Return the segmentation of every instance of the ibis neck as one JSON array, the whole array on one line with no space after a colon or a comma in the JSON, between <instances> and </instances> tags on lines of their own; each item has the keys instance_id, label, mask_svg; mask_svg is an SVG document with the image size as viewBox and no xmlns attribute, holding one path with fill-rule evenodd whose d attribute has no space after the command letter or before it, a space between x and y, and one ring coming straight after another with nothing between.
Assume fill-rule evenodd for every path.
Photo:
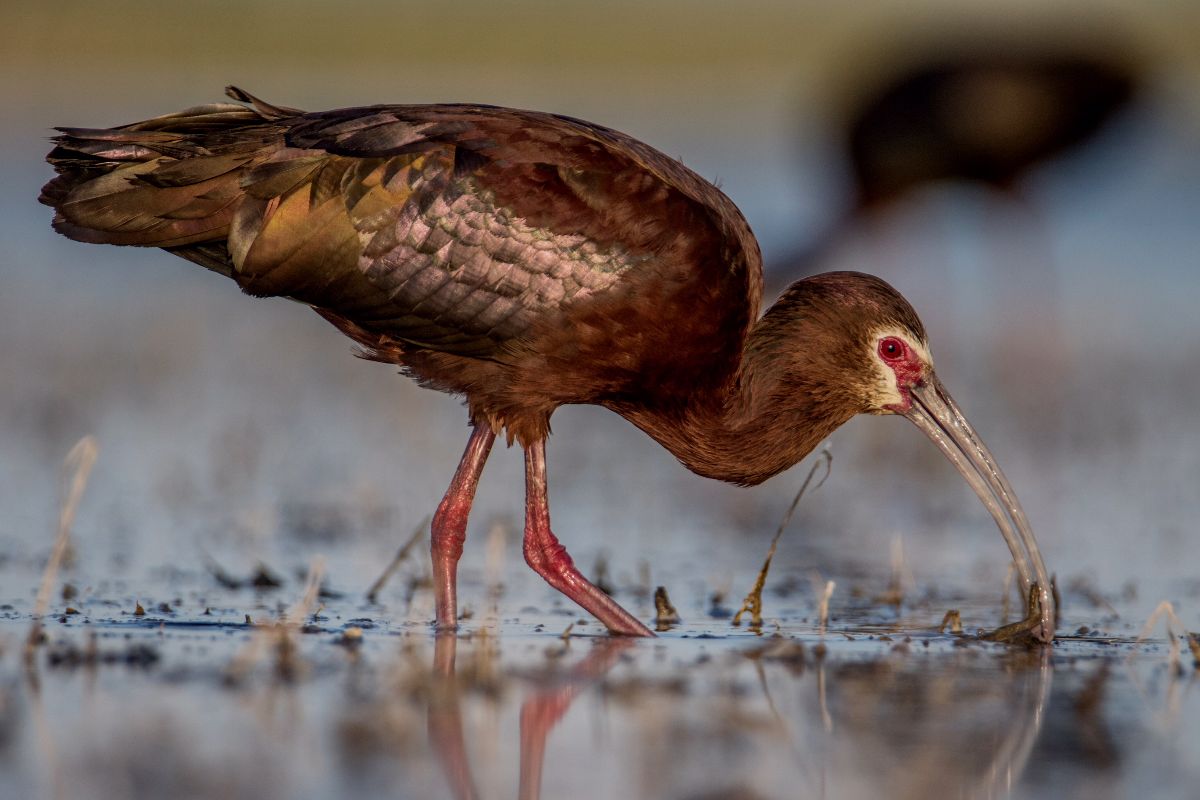
<instances>
[{"instance_id":1,"label":"ibis neck","mask_svg":"<svg viewBox=\"0 0 1200 800\"><path fill-rule=\"evenodd\" d=\"M824 378L830 374L818 338L808 340L816 345L798 353L794 343L805 341L803 331L783 330L770 313L754 325L747 339L738 368L720 390L689 398L680 407L615 409L665 447L691 471L707 477L742 485L755 485L795 465L832 432L860 411L839 385ZM788 328L794 327L795 320L789 320Z\"/></svg>"}]
</instances>

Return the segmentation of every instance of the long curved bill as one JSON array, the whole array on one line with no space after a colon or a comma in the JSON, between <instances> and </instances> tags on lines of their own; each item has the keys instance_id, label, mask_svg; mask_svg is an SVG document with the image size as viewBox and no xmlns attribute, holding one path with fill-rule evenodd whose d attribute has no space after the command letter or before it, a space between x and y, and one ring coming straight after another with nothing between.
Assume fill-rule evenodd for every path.
<instances>
[{"instance_id":1,"label":"long curved bill","mask_svg":"<svg viewBox=\"0 0 1200 800\"><path fill-rule=\"evenodd\" d=\"M995 520L1012 554L1014 563L1023 583L1024 597L1031 598L1035 584L1040 595L1040 625L1032 631L1033 636L1044 643L1053 640L1056 613L1049 576L1026 516L1011 486L991 454L935 375L929 375L922 384L912 389L913 405L904 415L933 441L973 489Z\"/></svg>"}]
</instances>

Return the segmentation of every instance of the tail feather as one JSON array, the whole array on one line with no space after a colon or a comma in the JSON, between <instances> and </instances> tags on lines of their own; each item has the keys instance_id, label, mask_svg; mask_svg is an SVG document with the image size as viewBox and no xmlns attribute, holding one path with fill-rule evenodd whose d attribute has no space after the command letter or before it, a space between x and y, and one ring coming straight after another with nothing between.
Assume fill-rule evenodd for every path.
<instances>
[{"instance_id":1,"label":"tail feather","mask_svg":"<svg viewBox=\"0 0 1200 800\"><path fill-rule=\"evenodd\" d=\"M243 103L249 103L259 115L268 120L277 120L302 115L306 112L299 109L272 105L235 86L230 85L225 87L225 92L228 97Z\"/></svg>"},{"instance_id":2,"label":"tail feather","mask_svg":"<svg viewBox=\"0 0 1200 800\"><path fill-rule=\"evenodd\" d=\"M58 174L42 188L39 201L55 209L54 229L71 238L85 242L161 247L228 275L229 261L224 242L242 194L241 180L245 171L266 160L282 143L283 126L278 121L304 112L273 106L236 89L229 94L253 107L224 103L206 105L110 129L62 127L47 158Z\"/></svg>"}]
</instances>

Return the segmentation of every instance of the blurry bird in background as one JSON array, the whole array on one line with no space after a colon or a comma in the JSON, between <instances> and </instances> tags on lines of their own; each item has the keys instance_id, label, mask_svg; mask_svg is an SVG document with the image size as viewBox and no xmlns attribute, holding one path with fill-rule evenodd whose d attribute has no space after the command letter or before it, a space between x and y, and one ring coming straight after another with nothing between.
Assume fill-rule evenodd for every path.
<instances>
[{"instance_id":1,"label":"blurry bird in background","mask_svg":"<svg viewBox=\"0 0 1200 800\"><path fill-rule=\"evenodd\" d=\"M902 198L909 192L939 181L972 181L1001 191L1019 195L1018 182L1023 176L1094 137L1133 98L1137 78L1126 65L1105 55L1065 52L1026 52L998 50L937 57L899 72L868 97L847 122L844 132L854 175L857 209L865 212Z\"/></svg>"},{"instance_id":2,"label":"blurry bird in background","mask_svg":"<svg viewBox=\"0 0 1200 800\"><path fill-rule=\"evenodd\" d=\"M1141 80L1134 60L1120 47L1059 45L1034 47L995 41L966 48L924 47L919 54L901 58L860 81L861 87L851 90L835 134L846 153L853 186L850 203L822 237L774 264L777 280L810 273L833 245L866 217L883 212L921 190L942 183L973 183L993 189L1017 203L1022 200L1021 180L1039 168L1095 139L1138 95Z\"/></svg>"}]
</instances>

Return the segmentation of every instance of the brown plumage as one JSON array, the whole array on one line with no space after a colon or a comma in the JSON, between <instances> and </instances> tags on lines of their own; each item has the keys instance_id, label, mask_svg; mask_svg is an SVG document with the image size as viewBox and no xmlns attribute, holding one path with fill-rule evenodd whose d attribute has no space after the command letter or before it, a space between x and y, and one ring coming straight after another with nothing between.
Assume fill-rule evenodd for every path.
<instances>
[{"instance_id":1,"label":"brown plumage","mask_svg":"<svg viewBox=\"0 0 1200 800\"><path fill-rule=\"evenodd\" d=\"M632 421L700 475L753 485L791 466L856 413L900 413L949 435L992 493L985 498L1014 551L1027 585L1049 586L1034 543L1010 489L934 377L924 330L908 302L873 276L836 272L799 281L760 319L761 263L757 244L739 210L719 190L675 160L617 131L566 117L479 105L380 106L311 113L271 105L231 88L240 105L209 105L109 130L63 128L48 159L60 175L44 187L41 201L55 208L55 229L79 241L160 247L233 279L250 295L287 297L309 305L358 343L365 357L399 365L422 384L464 396L475 428L462 462L434 520L432 541L439 626L455 623L455 571L474 489L496 434L516 439L526 451L526 559L545 578L620 633L649 634L645 627L582 577L549 529L543 446L554 409L568 403L602 404ZM1052 634L1052 622L1042 618L1040 636Z\"/></svg>"}]
</instances>

